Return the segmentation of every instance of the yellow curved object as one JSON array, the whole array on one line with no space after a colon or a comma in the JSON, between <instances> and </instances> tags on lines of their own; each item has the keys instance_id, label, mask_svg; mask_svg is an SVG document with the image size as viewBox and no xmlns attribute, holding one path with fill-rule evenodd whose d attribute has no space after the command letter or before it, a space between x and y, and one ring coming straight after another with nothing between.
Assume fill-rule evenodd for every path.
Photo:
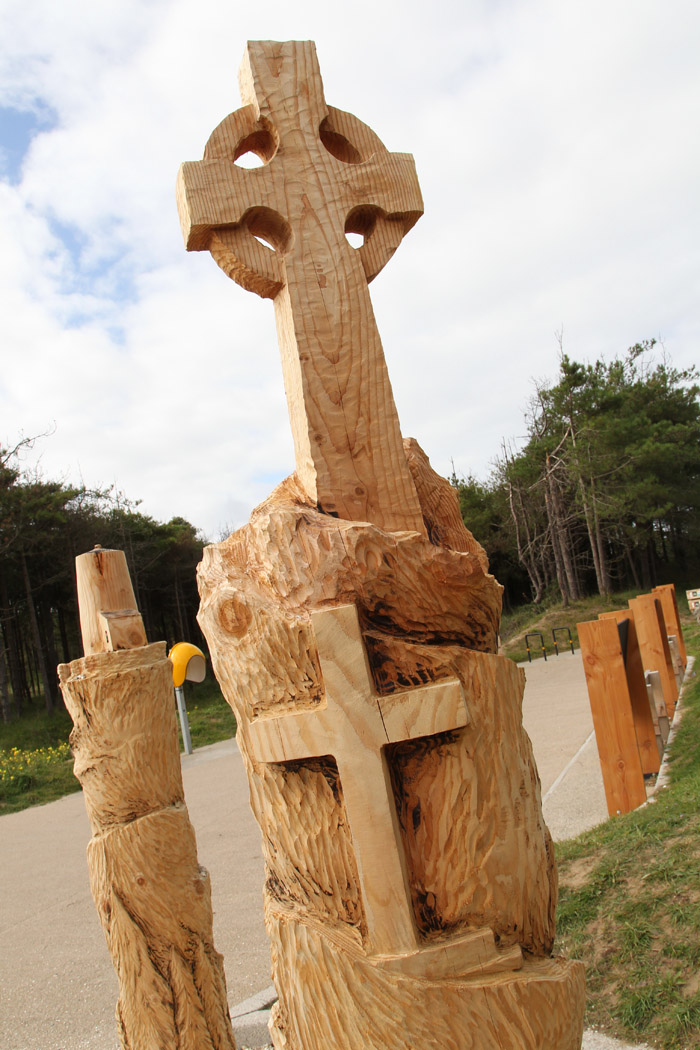
<instances>
[{"instance_id":1,"label":"yellow curved object","mask_svg":"<svg viewBox=\"0 0 700 1050\"><path fill-rule=\"evenodd\" d=\"M181 687L186 680L196 682L200 682L204 680L206 672L206 661L205 654L196 646L187 642L181 642L174 645L169 654L173 669L173 681L175 687Z\"/></svg>"}]
</instances>

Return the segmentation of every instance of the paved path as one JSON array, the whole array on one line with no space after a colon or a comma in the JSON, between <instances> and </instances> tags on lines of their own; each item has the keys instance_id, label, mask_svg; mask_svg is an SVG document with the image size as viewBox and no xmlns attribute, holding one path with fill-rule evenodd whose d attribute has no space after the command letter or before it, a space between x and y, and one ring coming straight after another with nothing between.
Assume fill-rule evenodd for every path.
<instances>
[{"instance_id":1,"label":"paved path","mask_svg":"<svg viewBox=\"0 0 700 1050\"><path fill-rule=\"evenodd\" d=\"M573 837L608 819L608 814L581 656L578 651L523 665L526 673L526 687L523 704L523 723L532 741L542 787L543 813L555 841Z\"/></svg>"},{"instance_id":2,"label":"paved path","mask_svg":"<svg viewBox=\"0 0 700 1050\"><path fill-rule=\"evenodd\" d=\"M80 792L50 804L0 818L0 1047L4 1050L112 1050L117 1047L114 1019L117 985L89 890L85 857L89 828ZM200 862L210 870L213 890L215 944L225 957L230 1002L232 1006L270 986L269 951L262 918L263 867L259 831L249 810L247 781L235 742L229 741L199 750L183 760L183 774L189 814L196 829ZM563 655L525 667L528 677L524 705L524 722L533 744L541 776L545 815L556 838L566 837L607 818L580 656ZM589 1042L590 1050L607 1044Z\"/></svg>"}]
</instances>

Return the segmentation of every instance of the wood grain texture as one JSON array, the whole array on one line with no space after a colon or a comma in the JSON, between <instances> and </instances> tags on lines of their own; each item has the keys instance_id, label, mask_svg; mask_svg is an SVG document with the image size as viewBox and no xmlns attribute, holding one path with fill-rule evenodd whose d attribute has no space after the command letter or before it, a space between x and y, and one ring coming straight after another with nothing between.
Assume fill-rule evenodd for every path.
<instances>
[{"instance_id":1,"label":"wood grain texture","mask_svg":"<svg viewBox=\"0 0 700 1050\"><path fill-rule=\"evenodd\" d=\"M660 600L652 594L645 594L629 600L629 606L634 614L640 649L645 669L659 671L669 720L672 721L678 696L678 689Z\"/></svg>"},{"instance_id":2,"label":"wood grain texture","mask_svg":"<svg viewBox=\"0 0 700 1050\"><path fill-rule=\"evenodd\" d=\"M656 586L652 590L652 595L660 600L664 619L668 635L675 635L677 643L683 671L687 664L687 650L685 645L678 607L674 583Z\"/></svg>"},{"instance_id":3,"label":"wood grain texture","mask_svg":"<svg viewBox=\"0 0 700 1050\"><path fill-rule=\"evenodd\" d=\"M92 834L87 853L91 888L120 985L116 1010L117 1024L122 1050L236 1050L229 1016L223 962L213 945L211 895L208 873L198 864L195 838L184 801L171 670L163 642L111 652L94 652L58 669L64 700L74 724L70 742L75 759L74 771L82 786ZM104 618L99 606L121 600L131 588L125 561L112 551L82 557L82 596L89 596L81 615L85 636L102 645L105 637L90 630Z\"/></svg>"},{"instance_id":4,"label":"wood grain texture","mask_svg":"<svg viewBox=\"0 0 700 1050\"><path fill-rule=\"evenodd\" d=\"M449 482L434 471L426 454L414 438L404 438L404 451L420 502L424 523L431 543L453 550L475 554L484 572L488 573L489 564L486 552L466 527L462 518L456 491Z\"/></svg>"},{"instance_id":5,"label":"wood grain texture","mask_svg":"<svg viewBox=\"0 0 700 1050\"><path fill-rule=\"evenodd\" d=\"M483 570L478 553L435 545L425 535L388 533L374 526L319 514L293 476L254 512L249 523L224 542L206 549L199 571L200 617L218 680L238 720L238 743L249 773L253 811L261 827L267 872L265 902L273 954L273 975L282 998L273 1035L276 1046L297 1050L350 1050L394 1044L408 1048L439 1012L440 1039L448 1046L468 1046L486 1014L492 1026L483 1046L579 1047L583 1000L582 972L578 964L549 960L554 934L556 875L552 843L541 816L540 791L530 743L522 728L523 671L495 652L501 588ZM352 818L355 788L333 733L309 743L309 726L323 727L329 694L343 693L360 675L374 700L457 680L466 701L467 724L455 729L440 725L433 714L419 716L427 736L385 744L383 748L417 941L377 951ZM357 610L365 654L349 677L340 645L340 679L320 654L313 618L351 603ZM378 806L369 793L364 802L371 822ZM276 734L288 719L295 732L283 740ZM395 897L399 878L379 888ZM533 972L529 955L537 956L545 969ZM387 710L400 710L405 701L398 697Z\"/></svg>"},{"instance_id":6,"label":"wood grain texture","mask_svg":"<svg viewBox=\"0 0 700 1050\"><path fill-rule=\"evenodd\" d=\"M617 622L608 618L576 624L578 631L608 810L611 816L622 814L633 810L646 801L646 793Z\"/></svg>"},{"instance_id":7,"label":"wood grain texture","mask_svg":"<svg viewBox=\"0 0 700 1050\"><path fill-rule=\"evenodd\" d=\"M354 604L311 613L324 687L324 704L310 711L255 719L248 729L255 761L279 763L333 755L342 782L346 813L352 837L364 905L368 947L373 953L388 955L414 952L419 944L398 821L394 804L388 765L383 752L388 744L447 732L467 725L467 713L462 688L456 679L420 686L409 691L382 696L375 692Z\"/></svg>"},{"instance_id":8,"label":"wood grain texture","mask_svg":"<svg viewBox=\"0 0 700 1050\"><path fill-rule=\"evenodd\" d=\"M81 612L81 626L84 654L112 651L146 645L147 639L130 580L124 551L97 548L76 558L76 571L79 607Z\"/></svg>"},{"instance_id":9,"label":"wood grain texture","mask_svg":"<svg viewBox=\"0 0 700 1050\"><path fill-rule=\"evenodd\" d=\"M389 153L375 134L356 117L327 106L313 42L249 42L239 76L244 107L224 120L210 138L202 161L183 163L178 179L178 206L187 248L211 251L218 264L243 287L273 300L296 458L296 473L310 500L326 512L348 520L369 521L387 529L424 531L420 506L403 452L398 417L367 285L422 213L422 201L411 156ZM256 152L266 164L257 170L238 167L234 161L246 151ZM365 244L357 251L347 242L346 232L363 233Z\"/></svg>"},{"instance_id":10,"label":"wood grain texture","mask_svg":"<svg viewBox=\"0 0 700 1050\"><path fill-rule=\"evenodd\" d=\"M342 1050L427 1045L574 1050L581 1042L584 979L579 965L551 958L557 881L551 839L542 819L539 784L529 741L522 728L523 673L495 653L502 590L489 574L485 554L462 524L455 495L413 441L404 446L367 286L423 211L412 158L388 152L372 131L350 114L328 107L312 42L249 43L239 76L243 106L213 131L202 161L181 166L177 201L187 249L210 250L227 275L274 303L297 468L236 534L205 552L199 572L200 618L218 679L238 721L238 743L249 773L253 811L261 827L266 865L266 916L273 943L273 973L281 998L272 1032L277 1050ZM255 171L236 169L236 160L250 150L265 162ZM346 233L362 234L362 248L350 248Z\"/></svg>"},{"instance_id":11,"label":"wood grain texture","mask_svg":"<svg viewBox=\"0 0 700 1050\"><path fill-rule=\"evenodd\" d=\"M313 924L300 925L268 904L266 919L271 936L273 968L280 991L280 1001L273 1010L272 1033L276 1050L307 1048L380 1050L388 1045L396 1050L415 1050L420 1047L438 1047L442 1050L581 1050L585 982L583 965L559 959L527 957L521 970L508 974L487 975L462 981L401 978L374 965L351 946L334 944Z\"/></svg>"}]
</instances>

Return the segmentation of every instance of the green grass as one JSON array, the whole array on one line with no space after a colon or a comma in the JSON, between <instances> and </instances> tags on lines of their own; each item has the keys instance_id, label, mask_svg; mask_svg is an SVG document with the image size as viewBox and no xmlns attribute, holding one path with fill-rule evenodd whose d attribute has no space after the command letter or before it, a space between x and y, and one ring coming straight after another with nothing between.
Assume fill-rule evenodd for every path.
<instances>
[{"instance_id":1,"label":"green grass","mask_svg":"<svg viewBox=\"0 0 700 1050\"><path fill-rule=\"evenodd\" d=\"M28 713L18 720L6 724L0 723L0 815L53 801L67 794L80 790L80 786L73 774L73 762L68 743L72 722L62 705L51 717L43 710ZM186 701L193 747L198 748L236 735L235 720L219 689L216 680L212 677L197 685L186 684Z\"/></svg>"},{"instance_id":2,"label":"green grass","mask_svg":"<svg viewBox=\"0 0 700 1050\"><path fill-rule=\"evenodd\" d=\"M81 788L72 772L73 761L68 745L68 738L72 724L68 713L62 708L50 717L44 710L28 713L18 720L7 724L0 723L0 814L13 812L35 805L47 803Z\"/></svg>"},{"instance_id":3,"label":"green grass","mask_svg":"<svg viewBox=\"0 0 700 1050\"><path fill-rule=\"evenodd\" d=\"M558 949L586 963L588 991L587 1023L621 1038L669 1050L695 1050L700 1047L700 677L684 688L684 714L670 753L670 784L656 793L655 801L627 815L613 819L574 840L557 845L561 896L557 916ZM700 627L689 619L683 626L688 652L700 656Z\"/></svg>"},{"instance_id":4,"label":"green grass","mask_svg":"<svg viewBox=\"0 0 700 1050\"><path fill-rule=\"evenodd\" d=\"M575 650L579 649L577 623L598 618L599 613L626 607L630 598L634 597L640 592L632 590L611 595L605 598L598 595L590 596L569 604L566 608L554 600L544 601L538 605L531 604L522 606L510 613L505 613L501 619L500 634L503 654L517 662L528 661L528 656L525 641L525 634L538 631L542 633L548 659L556 658L552 634L552 628L569 627L571 631ZM567 634L563 631L556 634L560 655L570 653ZM530 638L531 659L542 658L539 638Z\"/></svg>"}]
</instances>

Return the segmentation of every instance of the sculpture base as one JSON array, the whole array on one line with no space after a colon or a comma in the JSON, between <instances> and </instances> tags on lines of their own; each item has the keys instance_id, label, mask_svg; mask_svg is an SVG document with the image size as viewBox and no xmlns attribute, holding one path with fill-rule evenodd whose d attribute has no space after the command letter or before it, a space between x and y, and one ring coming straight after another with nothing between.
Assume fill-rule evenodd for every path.
<instances>
[{"instance_id":1,"label":"sculpture base","mask_svg":"<svg viewBox=\"0 0 700 1050\"><path fill-rule=\"evenodd\" d=\"M273 1012L270 1028L275 1050L412 1050L436 1046L443 1050L581 1050L585 985L583 964L558 957L540 959L526 954L519 970L463 979L430 979L400 975L390 970L380 973L374 963L349 943L342 948L317 929L279 911L268 912L267 921L273 948L273 971L280 998Z\"/></svg>"}]
</instances>

